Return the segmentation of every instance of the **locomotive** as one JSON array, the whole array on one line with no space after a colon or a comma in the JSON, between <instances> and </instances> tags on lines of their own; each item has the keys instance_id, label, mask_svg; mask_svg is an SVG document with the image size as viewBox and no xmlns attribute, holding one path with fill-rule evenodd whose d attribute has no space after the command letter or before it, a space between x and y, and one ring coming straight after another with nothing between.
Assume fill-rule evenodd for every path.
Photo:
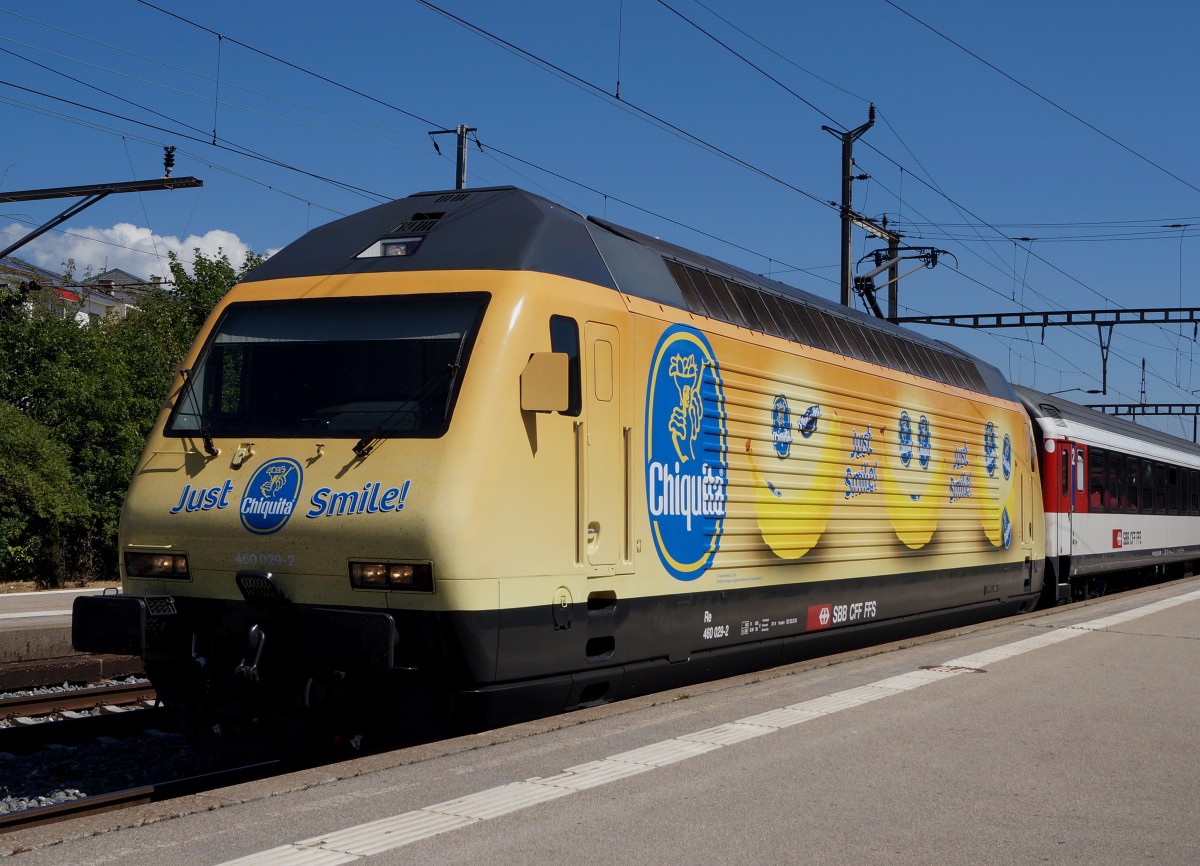
<instances>
[{"instance_id":1,"label":"locomotive","mask_svg":"<svg viewBox=\"0 0 1200 866\"><path fill-rule=\"evenodd\" d=\"M73 637L79 651L139 654L161 698L195 732L225 736L253 728L277 741L383 736L447 718L478 726L548 714L811 655L894 627L993 617L1035 607L1049 568L1052 596L1086 590L1087 557L1062 548L1056 500L1038 475L1049 442L1068 441L995 368L959 350L697 253L507 187L419 193L316 228L262 263L212 310L174 383L131 482L120 525L122 592L75 601ZM1195 451L1171 464L1200 470Z\"/></svg>"}]
</instances>

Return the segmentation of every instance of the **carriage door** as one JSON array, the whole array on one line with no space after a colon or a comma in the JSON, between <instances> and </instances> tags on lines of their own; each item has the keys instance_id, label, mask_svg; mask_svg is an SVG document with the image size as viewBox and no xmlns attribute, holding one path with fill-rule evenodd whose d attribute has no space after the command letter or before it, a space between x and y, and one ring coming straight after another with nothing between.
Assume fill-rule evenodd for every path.
<instances>
[{"instance_id":1,"label":"carriage door","mask_svg":"<svg viewBox=\"0 0 1200 866\"><path fill-rule=\"evenodd\" d=\"M1074 453L1075 449L1071 442L1059 442L1058 465L1058 482L1056 486L1054 499L1055 553L1060 556L1069 556L1071 552L1071 529L1075 467ZM1061 583L1065 576L1060 576Z\"/></svg>"},{"instance_id":2,"label":"carriage door","mask_svg":"<svg viewBox=\"0 0 1200 866\"><path fill-rule=\"evenodd\" d=\"M1064 442L1059 445L1061 487L1058 507L1059 517L1058 542L1060 555L1073 555L1074 525L1075 513L1088 511L1087 486L1087 446Z\"/></svg>"},{"instance_id":3,"label":"carriage door","mask_svg":"<svg viewBox=\"0 0 1200 866\"><path fill-rule=\"evenodd\" d=\"M585 325L587 369L584 391L587 409L586 425L586 509L584 525L587 564L601 568L600 573L612 574L622 554L625 542L625 490L628 472L625 463L625 444L621 421L619 332L614 326L589 321Z\"/></svg>"}]
</instances>

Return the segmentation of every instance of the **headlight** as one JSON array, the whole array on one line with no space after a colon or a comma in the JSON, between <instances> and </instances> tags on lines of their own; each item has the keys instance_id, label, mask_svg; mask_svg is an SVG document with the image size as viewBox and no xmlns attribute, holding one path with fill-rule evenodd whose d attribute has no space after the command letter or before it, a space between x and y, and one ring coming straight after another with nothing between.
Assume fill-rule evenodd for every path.
<instances>
[{"instance_id":1,"label":"headlight","mask_svg":"<svg viewBox=\"0 0 1200 866\"><path fill-rule=\"evenodd\" d=\"M417 563L349 562L349 573L352 587L363 589L382 589L433 592L432 564L425 562Z\"/></svg>"},{"instance_id":2,"label":"headlight","mask_svg":"<svg viewBox=\"0 0 1200 866\"><path fill-rule=\"evenodd\" d=\"M143 552L126 551L123 556L127 575L134 578L159 578L181 580L190 580L190 574L186 555L177 553Z\"/></svg>"}]
</instances>

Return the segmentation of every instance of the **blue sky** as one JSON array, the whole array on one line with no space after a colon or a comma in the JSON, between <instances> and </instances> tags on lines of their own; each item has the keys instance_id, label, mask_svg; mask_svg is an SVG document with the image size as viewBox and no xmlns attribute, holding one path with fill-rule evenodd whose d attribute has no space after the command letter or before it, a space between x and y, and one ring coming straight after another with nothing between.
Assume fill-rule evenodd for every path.
<instances>
[{"instance_id":1,"label":"blue sky","mask_svg":"<svg viewBox=\"0 0 1200 866\"><path fill-rule=\"evenodd\" d=\"M1196 157L1195 83L1200 79L1200 6L1180 0L1134 4L1101 0L1086 5L1013 0L1002 5L920 0L782 3L759 0L429 1L477 31L416 0L329 5L310 2L104 2L0 0L0 119L7 139L0 165L0 190L15 190L158 177L164 144L177 146L175 174L201 177L204 189L111 196L18 254L52 269L71 256L80 271L119 267L142 276L166 273L165 250L273 251L321 223L409 193L454 185L453 140L441 136L436 154L427 131L467 124L479 130L468 161L470 185L519 185L580 212L608 218L836 300L840 143L820 127L855 128L874 101L880 118L856 146L855 210L898 227L913 246L933 246L954 254L902 281L902 315L1195 305L1194 276L1200 257L1200 169ZM1095 328L978 331L924 328L993 362L1013 381L1049 391L1100 388L1100 352ZM1200 349L1185 326L1119 326L1113 335L1106 396L1067 392L1081 402L1137 402L1143 385L1149 402L1192 402L1200 384ZM68 206L62 201L0 205L0 232L12 239ZM1158 419L1154 425L1191 439L1192 419ZM855 258L877 245L855 232Z\"/></svg>"}]
</instances>

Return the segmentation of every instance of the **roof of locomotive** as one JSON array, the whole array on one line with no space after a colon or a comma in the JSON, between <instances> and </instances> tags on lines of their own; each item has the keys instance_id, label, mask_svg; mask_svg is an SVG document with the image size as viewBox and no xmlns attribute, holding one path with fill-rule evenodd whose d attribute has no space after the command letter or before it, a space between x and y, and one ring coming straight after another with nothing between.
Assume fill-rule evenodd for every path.
<instances>
[{"instance_id":1,"label":"roof of locomotive","mask_svg":"<svg viewBox=\"0 0 1200 866\"><path fill-rule=\"evenodd\" d=\"M1060 435L1068 438L1078 435L1080 425L1096 429L1200 457L1200 445L1146 426L1139 425L1123 418L1107 414L1064 399L1059 396L1037 391L1023 386L1013 385L1015 392L1032 417L1047 420L1046 429L1052 427L1060 431Z\"/></svg>"},{"instance_id":2,"label":"roof of locomotive","mask_svg":"<svg viewBox=\"0 0 1200 866\"><path fill-rule=\"evenodd\" d=\"M313 229L266 260L248 275L246 282L295 277L425 270L522 270L556 274L813 345L842 354L1016 401L1000 371L956 348L768 278L644 234L592 217L587 218L515 186L474 189L424 192L377 206ZM729 316L704 308L689 283L698 274L723 279L725 288L745 294L740 305L747 315ZM761 302L763 295L790 300L789 313L798 305L811 312L808 326L768 327L746 305ZM416 239L419 244L410 255L362 255L384 239Z\"/></svg>"}]
</instances>

